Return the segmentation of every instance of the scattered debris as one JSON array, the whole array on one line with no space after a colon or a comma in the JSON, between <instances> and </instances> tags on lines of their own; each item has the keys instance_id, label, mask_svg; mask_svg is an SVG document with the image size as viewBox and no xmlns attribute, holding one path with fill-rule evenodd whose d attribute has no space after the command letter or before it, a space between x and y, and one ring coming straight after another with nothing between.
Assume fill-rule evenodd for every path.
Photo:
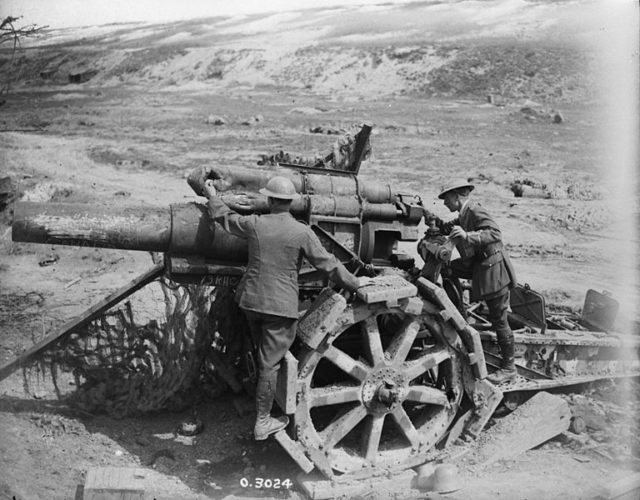
<instances>
[{"instance_id":1,"label":"scattered debris","mask_svg":"<svg viewBox=\"0 0 640 500\"><path fill-rule=\"evenodd\" d=\"M153 437L154 437L161 440L167 440L176 438L174 433L163 433L161 434L154 434Z\"/></svg>"},{"instance_id":2,"label":"scattered debris","mask_svg":"<svg viewBox=\"0 0 640 500\"><path fill-rule=\"evenodd\" d=\"M59 256L55 253L51 253L40 259L38 263L40 267L41 267L49 266L54 264L59 261Z\"/></svg>"},{"instance_id":3,"label":"scattered debris","mask_svg":"<svg viewBox=\"0 0 640 500\"><path fill-rule=\"evenodd\" d=\"M529 106L525 106L520 109L520 113L524 116L525 119L533 121L540 119L544 120L548 120L555 124L559 124L564 122L564 118L562 114L558 111L554 110L547 111L539 109L534 108Z\"/></svg>"},{"instance_id":4,"label":"scattered debris","mask_svg":"<svg viewBox=\"0 0 640 500\"><path fill-rule=\"evenodd\" d=\"M511 184L510 188L516 197L527 197L550 198L551 194L548 192L546 184L537 182L529 179L525 179L521 180L516 180Z\"/></svg>"},{"instance_id":5,"label":"scattered debris","mask_svg":"<svg viewBox=\"0 0 640 500\"><path fill-rule=\"evenodd\" d=\"M339 170L357 171L361 161L368 159L371 153L371 148L369 137L372 128L363 125L362 129L354 127L352 133L346 133L333 144L330 152L325 155L307 157L281 151L274 155L262 155L257 165L292 165ZM323 127L316 127L310 132L323 133L319 131ZM336 133L345 133L341 131Z\"/></svg>"},{"instance_id":6,"label":"scattered debris","mask_svg":"<svg viewBox=\"0 0 640 500\"><path fill-rule=\"evenodd\" d=\"M260 165L271 165L273 166L281 164L286 164L302 166L314 166L322 162L322 157L305 157L285 152L281 150L274 155L269 155L261 154L257 164Z\"/></svg>"},{"instance_id":7,"label":"scattered debris","mask_svg":"<svg viewBox=\"0 0 640 500\"><path fill-rule=\"evenodd\" d=\"M317 127L310 127L309 132L318 134L337 135L338 135L346 133L344 130L327 127L319 126L315 126Z\"/></svg>"},{"instance_id":8,"label":"scattered debris","mask_svg":"<svg viewBox=\"0 0 640 500\"><path fill-rule=\"evenodd\" d=\"M248 119L241 122L241 125L247 126L251 126L255 125L264 121L264 119L263 115L259 114L254 116L253 116Z\"/></svg>"},{"instance_id":9,"label":"scattered debris","mask_svg":"<svg viewBox=\"0 0 640 500\"><path fill-rule=\"evenodd\" d=\"M177 433L183 436L194 436L202 432L204 425L202 421L199 418L195 417L184 421L179 424L177 431Z\"/></svg>"},{"instance_id":10,"label":"scattered debris","mask_svg":"<svg viewBox=\"0 0 640 500\"><path fill-rule=\"evenodd\" d=\"M83 279L80 277L78 277L73 280L69 281L66 285L65 283L64 289L70 288L72 286L80 282Z\"/></svg>"},{"instance_id":11,"label":"scattered debris","mask_svg":"<svg viewBox=\"0 0 640 500\"><path fill-rule=\"evenodd\" d=\"M322 113L327 111L316 107L296 107L288 111L289 114L293 114L293 113L306 115Z\"/></svg>"},{"instance_id":12,"label":"scattered debris","mask_svg":"<svg viewBox=\"0 0 640 500\"><path fill-rule=\"evenodd\" d=\"M179 435L173 440L176 442L182 444L186 446L194 446L196 442L196 437L194 436L183 436Z\"/></svg>"},{"instance_id":13,"label":"scattered debris","mask_svg":"<svg viewBox=\"0 0 640 500\"><path fill-rule=\"evenodd\" d=\"M205 119L205 123L207 124L219 126L227 124L227 120L223 117L216 115L210 115Z\"/></svg>"},{"instance_id":14,"label":"scattered debris","mask_svg":"<svg viewBox=\"0 0 640 500\"><path fill-rule=\"evenodd\" d=\"M84 71L80 71L73 73L68 73L68 79L69 83L83 83L88 81L98 74L98 70L88 70Z\"/></svg>"}]
</instances>

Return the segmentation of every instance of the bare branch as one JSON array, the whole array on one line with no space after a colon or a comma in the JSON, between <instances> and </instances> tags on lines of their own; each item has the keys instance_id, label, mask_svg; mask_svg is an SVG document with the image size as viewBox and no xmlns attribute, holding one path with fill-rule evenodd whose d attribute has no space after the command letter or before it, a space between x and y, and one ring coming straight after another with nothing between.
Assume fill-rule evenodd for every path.
<instances>
[{"instance_id":1,"label":"bare branch","mask_svg":"<svg viewBox=\"0 0 640 500\"><path fill-rule=\"evenodd\" d=\"M4 98L9 92L11 85L11 79L14 74L14 64L17 47L19 47L21 38L27 38L36 35L48 26L39 27L35 24L32 24L16 28L15 23L22 17L7 16L0 24L0 46L4 43L13 43L11 57L8 65L9 69L5 73L7 77L0 91L0 105L6 102Z\"/></svg>"}]
</instances>

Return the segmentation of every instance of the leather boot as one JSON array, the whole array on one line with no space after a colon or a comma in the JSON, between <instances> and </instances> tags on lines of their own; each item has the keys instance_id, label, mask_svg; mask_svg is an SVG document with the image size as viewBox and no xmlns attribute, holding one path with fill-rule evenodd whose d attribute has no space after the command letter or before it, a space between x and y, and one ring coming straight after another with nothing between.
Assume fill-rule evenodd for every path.
<instances>
[{"instance_id":1,"label":"leather boot","mask_svg":"<svg viewBox=\"0 0 640 500\"><path fill-rule=\"evenodd\" d=\"M255 440L266 440L268 436L283 429L288 425L289 421L288 417L284 416L283 417L273 418L270 414L275 395L275 388L277 377L277 373L266 377L259 377L256 390L256 404L257 416L254 431Z\"/></svg>"},{"instance_id":2,"label":"leather boot","mask_svg":"<svg viewBox=\"0 0 640 500\"><path fill-rule=\"evenodd\" d=\"M514 360L515 356L515 349L513 333L509 330L497 331L498 339L502 357L501 368L495 372L487 376L487 380L495 384L501 384L515 380L517 373Z\"/></svg>"}]
</instances>

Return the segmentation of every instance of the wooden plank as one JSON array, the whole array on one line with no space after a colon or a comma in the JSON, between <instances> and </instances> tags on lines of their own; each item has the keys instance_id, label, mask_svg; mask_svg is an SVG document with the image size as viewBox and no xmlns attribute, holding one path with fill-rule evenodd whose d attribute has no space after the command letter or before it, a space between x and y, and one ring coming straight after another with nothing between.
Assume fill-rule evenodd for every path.
<instances>
[{"instance_id":1,"label":"wooden plank","mask_svg":"<svg viewBox=\"0 0 640 500\"><path fill-rule=\"evenodd\" d=\"M396 302L403 299L415 296L417 292L416 286L410 283L401 277L396 275L389 275L387 276L380 276L373 279L374 284L359 288L356 293L358 298L368 304L379 302Z\"/></svg>"},{"instance_id":2,"label":"wooden plank","mask_svg":"<svg viewBox=\"0 0 640 500\"><path fill-rule=\"evenodd\" d=\"M292 440L283 429L274 435L275 438L282 447L288 452L291 457L300 467L305 473L310 473L314 468L314 464L308 459L304 453L304 449L300 443Z\"/></svg>"},{"instance_id":3,"label":"wooden plank","mask_svg":"<svg viewBox=\"0 0 640 500\"><path fill-rule=\"evenodd\" d=\"M450 446L454 444L457 439L461 436L464 429L468 424L471 420L473 416L473 409L470 409L461 415L455 423L450 429L446 437L445 444L445 448Z\"/></svg>"},{"instance_id":4,"label":"wooden plank","mask_svg":"<svg viewBox=\"0 0 640 500\"><path fill-rule=\"evenodd\" d=\"M527 450L539 445L545 442L568 429L571 417L571 413L568 403L560 397L546 392L540 392L519 407L510 414L498 420L496 424L482 435L482 443L477 451L478 457L478 462L485 466L499 460L512 458Z\"/></svg>"},{"instance_id":5,"label":"wooden plank","mask_svg":"<svg viewBox=\"0 0 640 500\"><path fill-rule=\"evenodd\" d=\"M291 352L287 350L280 369L278 375L275 398L277 402L286 414L294 414L296 409L297 383L298 362Z\"/></svg>"},{"instance_id":6,"label":"wooden plank","mask_svg":"<svg viewBox=\"0 0 640 500\"><path fill-rule=\"evenodd\" d=\"M465 327L467 323L453 303L451 301L444 290L437 285L432 283L424 278L419 278L417 281L417 285L421 292L443 309L440 313L444 321L451 321L458 331Z\"/></svg>"},{"instance_id":7,"label":"wooden plank","mask_svg":"<svg viewBox=\"0 0 640 500\"><path fill-rule=\"evenodd\" d=\"M141 500L145 498L145 485L148 473L143 468L119 467L96 467L88 470L83 493L83 500Z\"/></svg>"},{"instance_id":8,"label":"wooden plank","mask_svg":"<svg viewBox=\"0 0 640 500\"><path fill-rule=\"evenodd\" d=\"M332 333L339 325L338 321L346 307L346 299L339 294L328 288L324 288L320 294L298 323L297 330L297 336L308 346L313 349L317 348L328 334Z\"/></svg>"},{"instance_id":9,"label":"wooden plank","mask_svg":"<svg viewBox=\"0 0 640 500\"><path fill-rule=\"evenodd\" d=\"M604 487L597 497L598 499L607 500L635 500L640 498L640 472L636 472L628 476L626 476Z\"/></svg>"},{"instance_id":10,"label":"wooden plank","mask_svg":"<svg viewBox=\"0 0 640 500\"><path fill-rule=\"evenodd\" d=\"M53 333L47 336L20 355L13 360L0 367L0 381L2 380L18 369L26 364L41 352L47 349L76 329L82 327L125 298L160 276L164 270L164 263L155 265L147 271L96 304L87 309L81 314L65 324Z\"/></svg>"},{"instance_id":11,"label":"wooden plank","mask_svg":"<svg viewBox=\"0 0 640 500\"><path fill-rule=\"evenodd\" d=\"M356 136L356 142L354 154L354 161L352 165L350 165L350 171L357 175L366 149L366 145L370 135L372 127L368 125L364 125L360 131Z\"/></svg>"},{"instance_id":12,"label":"wooden plank","mask_svg":"<svg viewBox=\"0 0 640 500\"><path fill-rule=\"evenodd\" d=\"M353 498L357 496L366 498L370 496L377 498L394 498L410 492L417 475L414 470L407 470L387 476L372 478L360 481L354 480L341 482L329 480L317 473L307 474L300 474L297 478L297 483L308 497L313 500L321 500L339 498Z\"/></svg>"},{"instance_id":13,"label":"wooden plank","mask_svg":"<svg viewBox=\"0 0 640 500\"><path fill-rule=\"evenodd\" d=\"M465 434L475 439L479 436L500 402L503 400L503 394L500 389L485 379L475 380L473 393L474 399L482 402L474 411L464 427Z\"/></svg>"}]
</instances>

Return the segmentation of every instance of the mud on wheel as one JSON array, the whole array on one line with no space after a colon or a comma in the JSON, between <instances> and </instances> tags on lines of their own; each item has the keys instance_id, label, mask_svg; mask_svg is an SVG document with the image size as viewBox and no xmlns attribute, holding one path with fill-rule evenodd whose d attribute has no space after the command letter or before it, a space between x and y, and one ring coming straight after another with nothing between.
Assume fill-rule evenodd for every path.
<instances>
[{"instance_id":1,"label":"mud on wheel","mask_svg":"<svg viewBox=\"0 0 640 500\"><path fill-rule=\"evenodd\" d=\"M444 435L457 413L463 393L461 353L464 349L454 329L442 320L438 314L428 314L421 311L433 310L433 306L423 309L424 301L414 296L413 310L420 312L413 313L383 304L369 305L361 303L346 307L336 322L336 330L328 333L315 349L308 349L299 356L297 409L295 418L297 438L317 467L326 474L363 472L381 469L410 467L424 462L429 451Z\"/></svg>"}]
</instances>

